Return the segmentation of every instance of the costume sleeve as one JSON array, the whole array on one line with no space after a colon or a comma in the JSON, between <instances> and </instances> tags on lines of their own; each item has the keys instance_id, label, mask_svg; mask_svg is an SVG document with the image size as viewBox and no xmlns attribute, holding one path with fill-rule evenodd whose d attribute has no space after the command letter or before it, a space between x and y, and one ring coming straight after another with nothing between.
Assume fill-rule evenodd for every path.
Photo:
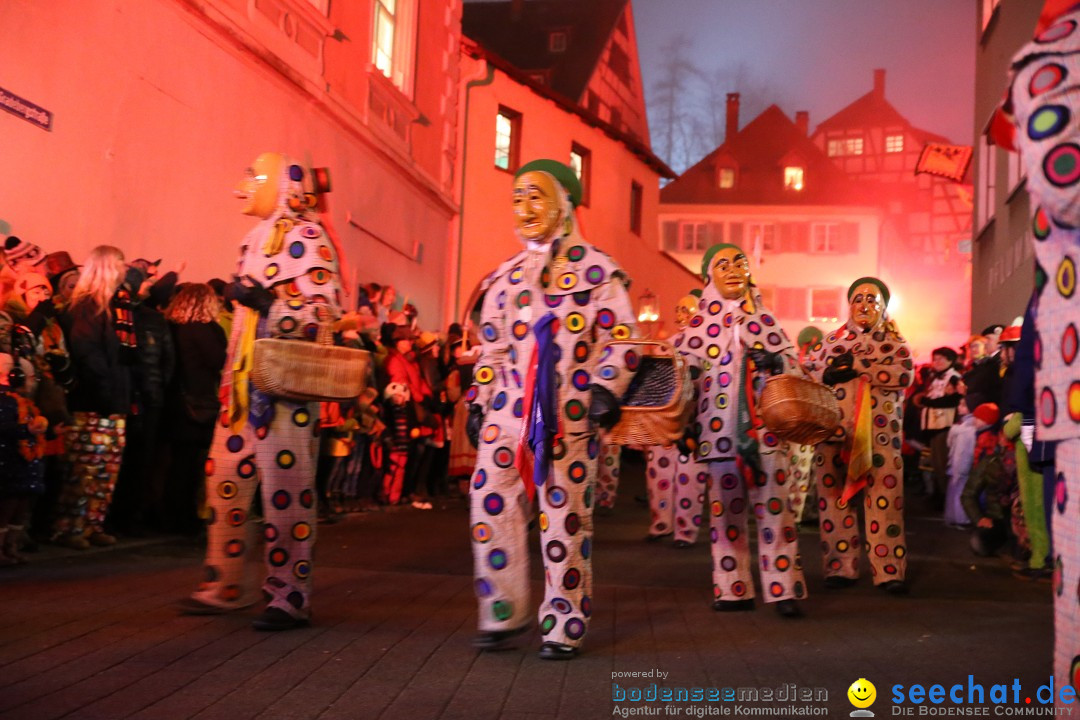
<instances>
[{"instance_id":1,"label":"costume sleeve","mask_svg":"<svg viewBox=\"0 0 1080 720\"><path fill-rule=\"evenodd\" d=\"M487 412L498 384L504 380L508 360L509 342L502 320L502 314L496 303L496 293L489 289L485 295L481 311L480 352L474 371L474 381L466 396L466 402L478 404Z\"/></svg>"},{"instance_id":2,"label":"costume sleeve","mask_svg":"<svg viewBox=\"0 0 1080 720\"><path fill-rule=\"evenodd\" d=\"M886 336L895 349L888 353L878 351L870 355L856 357L856 367L869 381L872 387L891 390L903 390L913 382L913 365L909 346L902 337L894 333L890 333Z\"/></svg>"},{"instance_id":3,"label":"costume sleeve","mask_svg":"<svg viewBox=\"0 0 1080 720\"><path fill-rule=\"evenodd\" d=\"M1080 226L1080 196L1077 192L1077 179L1074 168L1077 160L1076 144L1080 141L1080 49L1075 30L1071 36L1043 49L1044 54L1037 55L1016 73L1011 92L1018 134L1023 134L1021 158L1031 193L1052 217L1072 227ZM1080 19L1076 13L1071 18Z\"/></svg>"},{"instance_id":4,"label":"costume sleeve","mask_svg":"<svg viewBox=\"0 0 1080 720\"><path fill-rule=\"evenodd\" d=\"M609 281L598 287L593 293L593 301L598 308L594 330L598 347L610 341L627 340L635 335L635 317L622 273L614 273ZM640 359L634 351L620 353L604 351L597 360L597 369L592 382L608 390L617 398L622 398L628 389Z\"/></svg>"}]
</instances>

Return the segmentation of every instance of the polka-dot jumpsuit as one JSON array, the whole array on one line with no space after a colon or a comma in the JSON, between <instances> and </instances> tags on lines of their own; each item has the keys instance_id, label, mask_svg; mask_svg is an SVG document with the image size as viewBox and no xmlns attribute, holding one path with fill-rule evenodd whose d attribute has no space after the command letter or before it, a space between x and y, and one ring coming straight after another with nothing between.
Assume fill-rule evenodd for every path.
<instances>
[{"instance_id":1,"label":"polka-dot jumpsuit","mask_svg":"<svg viewBox=\"0 0 1080 720\"><path fill-rule=\"evenodd\" d=\"M318 405L271 398L258 392L245 377L233 374L242 352L243 329L255 311L238 305L221 387L223 398L232 397L241 382L250 393L247 413L226 404L215 428L206 475L206 497L209 508L208 535L203 581L193 597L202 602L223 607L242 607L256 602L260 588L270 599L268 604L301 619L309 616L316 507L314 484L317 442ZM245 238L238 275L253 277L276 295L268 314L257 318L256 336L314 341L319 323L333 320L340 312L340 289L337 259L331 242L313 215L309 215L302 187L303 170L297 165L288 165L283 172L278 212L258 224ZM245 556L254 539L250 514L254 493L261 485L266 571L261 587L245 574Z\"/></svg>"},{"instance_id":2,"label":"polka-dot jumpsuit","mask_svg":"<svg viewBox=\"0 0 1080 720\"><path fill-rule=\"evenodd\" d=\"M525 626L530 613L527 527L532 511L515 459L521 433L525 384L536 341L531 327L551 312L557 319L557 404L561 435L555 445L550 475L536 490L546 593L537 614L544 641L580 646L592 611L591 565L594 497L601 447L598 433L587 417L592 382L606 387L618 398L624 393L638 360L634 351L600 352L601 345L608 340L628 339L632 332L633 313L622 273L607 255L588 244L572 228L555 243L523 251L489 276L482 312L481 352L467 400L486 409L471 487L471 524L479 630L502 631Z\"/></svg>"},{"instance_id":3,"label":"polka-dot jumpsuit","mask_svg":"<svg viewBox=\"0 0 1080 720\"><path fill-rule=\"evenodd\" d=\"M758 535L758 568L765 603L806 597L806 592L793 513L789 504L790 452L788 445L762 427L757 428L758 442L750 463L739 452L740 433L737 412L748 382L755 397L760 397L761 373L750 373L746 350L757 347L781 355L786 372L795 372L797 358L793 345L769 311L762 306L760 295L742 300L725 300L711 281L712 267L708 270L699 311L673 343L698 370L690 373L697 377L694 424L699 433L698 460L708 464L707 509L711 524L713 600L736 601L755 597L749 534L750 515L754 514Z\"/></svg>"},{"instance_id":4,"label":"polka-dot jumpsuit","mask_svg":"<svg viewBox=\"0 0 1080 720\"><path fill-rule=\"evenodd\" d=\"M841 411L841 422L836 434L827 441L817 445L813 465L818 497L819 523L825 576L858 578L860 554L865 547L875 585L905 578L907 557L903 511L903 462L901 458L903 391L913 380L911 353L906 343L886 317L881 328L865 333L852 321L827 336L810 363L814 377L819 381L832 358L849 351L853 355L859 375L853 380L836 385L834 389ZM847 457L854 426L857 395L864 384L869 387L873 469L865 477L866 486L862 491L864 507L864 534L860 537L854 497L851 502L841 502L848 470Z\"/></svg>"},{"instance_id":5,"label":"polka-dot jumpsuit","mask_svg":"<svg viewBox=\"0 0 1080 720\"><path fill-rule=\"evenodd\" d=\"M1016 140L1025 169L1034 217L1032 231L1037 266L1036 271L1036 435L1041 441L1057 441L1055 461L1056 482L1051 514L1054 560L1055 647L1054 676L1075 687L1080 684L1080 472L1080 368L1078 330L1080 323L1080 296L1077 292L1077 264L1080 260L1080 154L1080 12L1072 12L1057 19L1014 57L1011 97L1015 114Z\"/></svg>"}]
</instances>

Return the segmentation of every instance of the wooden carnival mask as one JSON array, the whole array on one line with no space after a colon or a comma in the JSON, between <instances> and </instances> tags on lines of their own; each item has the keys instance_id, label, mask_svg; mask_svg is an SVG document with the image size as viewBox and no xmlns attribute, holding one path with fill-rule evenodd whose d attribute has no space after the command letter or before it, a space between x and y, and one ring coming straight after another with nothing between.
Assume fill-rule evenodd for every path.
<instances>
[{"instance_id":1,"label":"wooden carnival mask","mask_svg":"<svg viewBox=\"0 0 1080 720\"><path fill-rule=\"evenodd\" d=\"M865 331L871 330L878 325L885 309L881 290L875 283L861 283L853 289L849 297L850 309L850 317L853 322Z\"/></svg>"},{"instance_id":2,"label":"wooden carnival mask","mask_svg":"<svg viewBox=\"0 0 1080 720\"><path fill-rule=\"evenodd\" d=\"M561 228L562 212L559 196L559 189L554 179L547 172L531 171L522 174L515 179L512 202L515 220L519 235L525 240L539 242L549 241L558 236Z\"/></svg>"},{"instance_id":3,"label":"wooden carnival mask","mask_svg":"<svg viewBox=\"0 0 1080 720\"><path fill-rule=\"evenodd\" d=\"M686 328L693 317L698 311L699 299L693 295L686 295L677 302L675 309L675 322L678 328L682 329Z\"/></svg>"},{"instance_id":4,"label":"wooden carnival mask","mask_svg":"<svg viewBox=\"0 0 1080 720\"><path fill-rule=\"evenodd\" d=\"M733 247L724 247L717 252L712 262L711 277L715 286L722 297L729 300L741 299L745 294L750 280L750 268L748 258L740 249Z\"/></svg>"},{"instance_id":5,"label":"wooden carnival mask","mask_svg":"<svg viewBox=\"0 0 1080 720\"><path fill-rule=\"evenodd\" d=\"M279 184L286 159L279 153L268 152L260 155L246 172L244 177L234 190L236 197L246 201L241 213L262 218L269 218L278 207Z\"/></svg>"}]
</instances>

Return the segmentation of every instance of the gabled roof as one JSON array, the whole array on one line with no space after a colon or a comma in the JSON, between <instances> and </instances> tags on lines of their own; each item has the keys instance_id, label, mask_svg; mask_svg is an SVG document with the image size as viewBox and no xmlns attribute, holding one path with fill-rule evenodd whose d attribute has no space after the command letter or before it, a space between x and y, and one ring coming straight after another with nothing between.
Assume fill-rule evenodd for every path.
<instances>
[{"instance_id":1,"label":"gabled roof","mask_svg":"<svg viewBox=\"0 0 1080 720\"><path fill-rule=\"evenodd\" d=\"M626 7L628 0L516 0L518 1L466 2L463 7L463 34L525 72L542 72L547 76L546 84L557 92L576 102L581 102L584 91L614 30L616 23ZM549 52L548 39L551 31L564 31L567 35L566 51L558 53Z\"/></svg>"},{"instance_id":2,"label":"gabled roof","mask_svg":"<svg viewBox=\"0 0 1080 720\"><path fill-rule=\"evenodd\" d=\"M653 170L661 177L666 179L675 178L676 174L666 163L653 153L649 146L633 135L613 126L582 106L529 77L526 73L507 61L491 50L467 38L463 38L461 45L463 52L472 57L483 59L518 83L527 87L538 96L545 98L566 112L576 115L589 126L597 128L614 140L621 143Z\"/></svg>"},{"instance_id":3,"label":"gabled roof","mask_svg":"<svg viewBox=\"0 0 1080 720\"><path fill-rule=\"evenodd\" d=\"M771 105L738 133L661 190L661 203L687 203L745 205L867 205L871 202L862 189L841 170L775 105ZM805 187L800 191L786 190L783 185L783 162L797 157L804 169ZM719 166L728 166L733 160L736 166L735 187L721 190L718 184Z\"/></svg>"},{"instance_id":4,"label":"gabled roof","mask_svg":"<svg viewBox=\"0 0 1080 720\"><path fill-rule=\"evenodd\" d=\"M851 128L860 128L884 126L897 126L905 128L922 142L951 143L948 138L915 127L886 100L882 92L872 90L867 93L819 124L815 130L814 135L832 131L842 131Z\"/></svg>"}]
</instances>

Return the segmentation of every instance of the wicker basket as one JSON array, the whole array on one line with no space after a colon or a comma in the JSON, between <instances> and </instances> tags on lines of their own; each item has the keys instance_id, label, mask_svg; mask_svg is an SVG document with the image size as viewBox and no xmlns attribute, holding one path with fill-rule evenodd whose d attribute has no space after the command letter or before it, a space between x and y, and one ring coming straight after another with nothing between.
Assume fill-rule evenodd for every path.
<instances>
[{"instance_id":1,"label":"wicker basket","mask_svg":"<svg viewBox=\"0 0 1080 720\"><path fill-rule=\"evenodd\" d=\"M268 338L255 340L253 348L252 382L258 390L271 396L301 402L316 401L323 402L352 400L359 396L365 387L371 355L366 351L332 345L332 328L327 322L320 327L316 342Z\"/></svg>"},{"instance_id":2,"label":"wicker basket","mask_svg":"<svg viewBox=\"0 0 1080 720\"><path fill-rule=\"evenodd\" d=\"M609 342L605 347L617 352L634 349L640 354L640 365L622 401L622 413L619 421L608 433L607 442L616 445L670 445L682 437L692 409L693 390L685 361L669 344L656 341L629 340Z\"/></svg>"},{"instance_id":3,"label":"wicker basket","mask_svg":"<svg viewBox=\"0 0 1080 720\"><path fill-rule=\"evenodd\" d=\"M783 440L800 444L816 444L827 439L833 435L840 421L840 410L832 390L825 385L794 375L783 374L769 377L762 392L758 407L759 414L768 429Z\"/></svg>"}]
</instances>

